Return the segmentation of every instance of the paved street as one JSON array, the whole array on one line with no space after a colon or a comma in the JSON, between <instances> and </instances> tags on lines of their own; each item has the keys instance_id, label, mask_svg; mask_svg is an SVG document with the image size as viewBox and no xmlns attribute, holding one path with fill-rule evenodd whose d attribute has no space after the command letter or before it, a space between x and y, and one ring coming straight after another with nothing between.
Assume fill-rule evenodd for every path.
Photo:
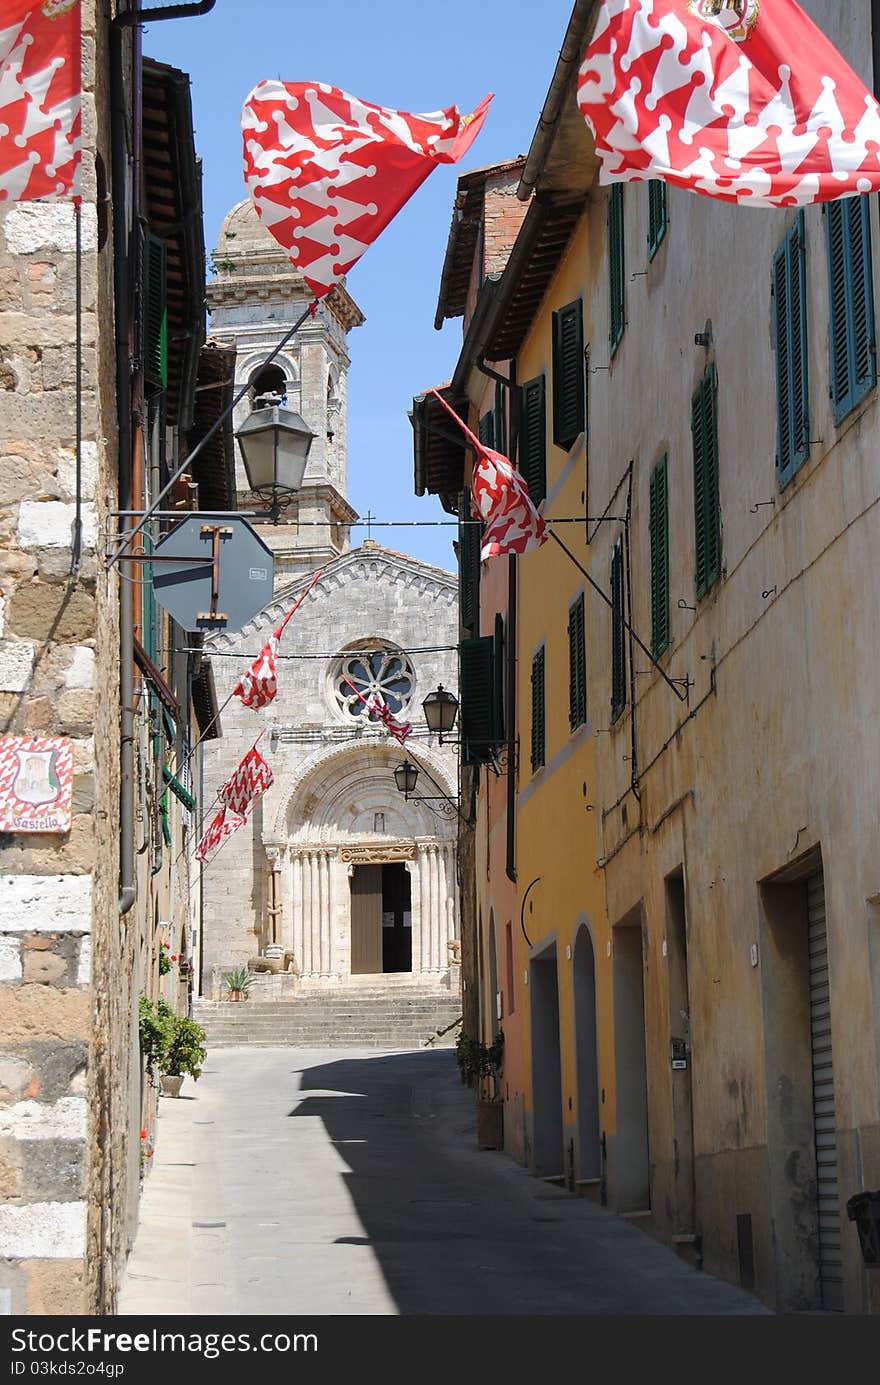
<instances>
[{"instance_id":1,"label":"paved street","mask_svg":"<svg viewBox=\"0 0 880 1385\"><path fill-rule=\"evenodd\" d=\"M505 1155L475 1149L473 1096L460 1085L452 1051L376 1052L230 1049L214 1052L197 1086L187 1079L183 1099L161 1099L158 1146L141 1205L140 1224L120 1305L121 1314L391 1314L752 1314L766 1311L750 1295L691 1269L672 1252L591 1202L535 1180Z\"/></svg>"}]
</instances>

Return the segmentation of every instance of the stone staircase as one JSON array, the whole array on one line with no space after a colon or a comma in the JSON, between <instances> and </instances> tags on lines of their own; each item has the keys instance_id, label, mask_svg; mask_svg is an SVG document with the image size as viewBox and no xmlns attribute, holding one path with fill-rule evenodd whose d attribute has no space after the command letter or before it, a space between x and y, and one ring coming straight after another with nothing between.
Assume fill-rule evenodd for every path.
<instances>
[{"instance_id":1,"label":"stone staircase","mask_svg":"<svg viewBox=\"0 0 880 1385\"><path fill-rule=\"evenodd\" d=\"M446 989L431 990L373 985L298 992L286 1000L249 1000L245 1002L196 1001L193 1018L206 1030L208 1048L248 1045L264 1047L409 1049L423 1047L433 1038L434 1046L452 1047L459 1031L454 1022L462 1015L459 995ZM437 1030L449 1031L439 1036Z\"/></svg>"}]
</instances>

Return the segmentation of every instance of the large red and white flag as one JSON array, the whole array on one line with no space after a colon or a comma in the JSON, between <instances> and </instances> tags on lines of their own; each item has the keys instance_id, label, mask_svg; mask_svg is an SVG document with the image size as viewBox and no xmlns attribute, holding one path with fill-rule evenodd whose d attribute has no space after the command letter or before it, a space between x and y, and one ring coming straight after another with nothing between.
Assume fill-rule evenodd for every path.
<instances>
[{"instance_id":1,"label":"large red and white flag","mask_svg":"<svg viewBox=\"0 0 880 1385\"><path fill-rule=\"evenodd\" d=\"M254 660L235 685L230 696L237 696L244 705L258 710L270 702L277 696L277 657L279 644L285 627L322 577L324 572L318 572L313 578L309 586L282 620Z\"/></svg>"},{"instance_id":2,"label":"large red and white flag","mask_svg":"<svg viewBox=\"0 0 880 1385\"><path fill-rule=\"evenodd\" d=\"M271 786L274 781L273 771L267 762L258 751L256 743L244 757L236 769L219 791L219 797L226 807L236 816L246 819L255 803Z\"/></svg>"},{"instance_id":3,"label":"large red and white flag","mask_svg":"<svg viewBox=\"0 0 880 1385\"><path fill-rule=\"evenodd\" d=\"M481 129L492 97L487 95L472 114L462 116L456 107L429 114L410 114L367 103L332 86L314 82L287 82L261 81L248 96L242 111L245 180L260 219L289 255L318 299L346 274L438 163L456 163L466 152Z\"/></svg>"},{"instance_id":4,"label":"large red and white flag","mask_svg":"<svg viewBox=\"0 0 880 1385\"><path fill-rule=\"evenodd\" d=\"M221 845L224 840L246 822L246 818L232 813L224 804L215 815L197 846L194 854L196 859L203 862Z\"/></svg>"},{"instance_id":5,"label":"large red and white flag","mask_svg":"<svg viewBox=\"0 0 880 1385\"><path fill-rule=\"evenodd\" d=\"M880 190L880 106L831 43L794 0L604 0L578 79L577 103L595 136L602 183L657 178L712 197L753 206L795 206Z\"/></svg>"},{"instance_id":6,"label":"large red and white flag","mask_svg":"<svg viewBox=\"0 0 880 1385\"><path fill-rule=\"evenodd\" d=\"M209 824L195 851L196 859L203 862L221 845L224 840L247 822L257 801L271 786L274 781L274 774L268 763L260 754L255 743L217 794L222 804Z\"/></svg>"},{"instance_id":7,"label":"large red and white flag","mask_svg":"<svg viewBox=\"0 0 880 1385\"><path fill-rule=\"evenodd\" d=\"M477 460L473 470L471 490L471 511L473 518L484 521L480 555L482 562L494 556L513 554L522 555L531 552L543 545L547 538L546 522L533 503L525 480L506 457L482 444L436 389L431 391L456 421L475 449Z\"/></svg>"},{"instance_id":8,"label":"large red and white flag","mask_svg":"<svg viewBox=\"0 0 880 1385\"><path fill-rule=\"evenodd\" d=\"M78 195L81 152L81 0L2 0L0 7L0 203Z\"/></svg>"}]
</instances>

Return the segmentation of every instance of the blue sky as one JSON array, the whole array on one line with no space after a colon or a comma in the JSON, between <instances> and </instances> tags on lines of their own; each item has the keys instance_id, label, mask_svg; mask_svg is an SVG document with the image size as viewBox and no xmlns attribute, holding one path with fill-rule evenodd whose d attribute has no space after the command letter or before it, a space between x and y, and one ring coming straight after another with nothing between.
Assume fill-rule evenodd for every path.
<instances>
[{"instance_id":1,"label":"blue sky","mask_svg":"<svg viewBox=\"0 0 880 1385\"><path fill-rule=\"evenodd\" d=\"M435 332L433 321L457 178L465 170L509 158L528 149L549 84L571 9L571 0L481 0L452 0L420 5L417 0L337 0L337 4L291 3L287 0L218 0L215 10L201 18L162 22L144 28L144 53L191 74L197 150L203 159L206 246L212 249L225 212L246 195L241 170L240 109L248 93L260 79L315 80L334 84L366 100L413 112L428 112L454 104L467 112L490 90L496 94L483 130L460 165L439 166L350 273L347 286L366 316L366 324L350 334L349 417L349 499L358 511L393 520L446 518L436 500L413 495L412 431L406 414L414 394L449 377L461 347L460 319ZM448 568L453 565L452 529L375 529L377 541ZM359 543L365 532L356 528L352 540Z\"/></svg>"}]
</instances>

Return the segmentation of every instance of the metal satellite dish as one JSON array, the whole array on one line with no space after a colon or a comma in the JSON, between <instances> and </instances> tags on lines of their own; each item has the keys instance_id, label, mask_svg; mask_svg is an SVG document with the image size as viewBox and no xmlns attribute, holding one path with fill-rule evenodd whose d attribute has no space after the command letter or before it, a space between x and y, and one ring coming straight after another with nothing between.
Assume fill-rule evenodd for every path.
<instances>
[{"instance_id":1,"label":"metal satellite dish","mask_svg":"<svg viewBox=\"0 0 880 1385\"><path fill-rule=\"evenodd\" d=\"M152 582L156 599L182 628L189 631L239 630L272 600L274 593L274 556L246 519L221 514L210 516L202 514L185 519L158 544L152 556L154 562Z\"/></svg>"}]
</instances>

